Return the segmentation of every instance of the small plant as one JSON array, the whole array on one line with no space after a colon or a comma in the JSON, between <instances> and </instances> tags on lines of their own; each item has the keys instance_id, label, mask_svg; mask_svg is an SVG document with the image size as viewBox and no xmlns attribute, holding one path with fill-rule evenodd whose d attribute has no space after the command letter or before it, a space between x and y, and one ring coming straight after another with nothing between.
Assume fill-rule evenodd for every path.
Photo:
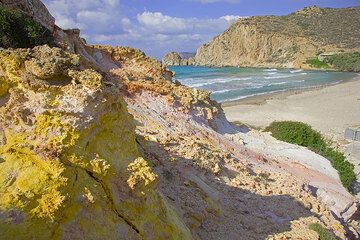
<instances>
[{"instance_id":1,"label":"small plant","mask_svg":"<svg viewBox=\"0 0 360 240\"><path fill-rule=\"evenodd\" d=\"M53 38L51 32L46 28L39 23L35 21L24 13L20 11L16 10L12 10L0 7L0 47L7 48L28 48L33 47L39 45L50 44L53 42Z\"/></svg>"},{"instance_id":2,"label":"small plant","mask_svg":"<svg viewBox=\"0 0 360 240\"><path fill-rule=\"evenodd\" d=\"M278 140L294 144L306 147L310 150L326 158L330 161L332 165L337 171L340 177L340 179L344 187L351 191L352 184L356 177L354 170L354 165L347 161L344 155L340 152L332 148L330 143L326 141L322 135L318 132L312 129L310 125L304 123L291 121L285 121L281 122L273 122L264 130L272 133L272 136Z\"/></svg>"},{"instance_id":3,"label":"small plant","mask_svg":"<svg viewBox=\"0 0 360 240\"><path fill-rule=\"evenodd\" d=\"M306 63L313 67L322 69L326 69L330 68L329 64L325 62L321 61L317 58L311 58L306 61Z\"/></svg>"},{"instance_id":4,"label":"small plant","mask_svg":"<svg viewBox=\"0 0 360 240\"><path fill-rule=\"evenodd\" d=\"M310 225L309 228L310 229L318 233L319 237L320 240L336 240L336 238L333 233L329 230L325 228L320 224L316 223L314 223Z\"/></svg>"}]
</instances>

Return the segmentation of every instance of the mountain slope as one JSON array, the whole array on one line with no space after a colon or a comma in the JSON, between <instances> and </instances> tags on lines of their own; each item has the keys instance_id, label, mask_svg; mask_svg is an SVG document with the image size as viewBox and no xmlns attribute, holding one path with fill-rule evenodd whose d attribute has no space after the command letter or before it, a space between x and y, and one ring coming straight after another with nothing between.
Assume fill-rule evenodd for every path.
<instances>
[{"instance_id":1,"label":"mountain slope","mask_svg":"<svg viewBox=\"0 0 360 240\"><path fill-rule=\"evenodd\" d=\"M201 65L226 66L280 67L311 68L306 62L309 58L317 57L321 53L344 52L360 51L360 31L358 27L360 24L360 7L337 9L312 7L308 7L286 16L264 16L241 19L222 34L216 37L210 42L200 47L197 51L195 59L196 64Z\"/></svg>"}]
</instances>

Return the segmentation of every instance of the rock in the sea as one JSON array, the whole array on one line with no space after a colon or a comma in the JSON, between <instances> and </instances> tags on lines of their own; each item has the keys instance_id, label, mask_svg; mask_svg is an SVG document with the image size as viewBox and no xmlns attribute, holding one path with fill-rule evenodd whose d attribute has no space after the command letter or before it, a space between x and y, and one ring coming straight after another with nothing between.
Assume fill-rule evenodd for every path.
<instances>
[{"instance_id":1,"label":"rock in the sea","mask_svg":"<svg viewBox=\"0 0 360 240\"><path fill-rule=\"evenodd\" d=\"M164 66L182 66L195 65L195 57L194 59L195 54L191 53L185 53L169 52L163 57L162 62Z\"/></svg>"},{"instance_id":2,"label":"rock in the sea","mask_svg":"<svg viewBox=\"0 0 360 240\"><path fill-rule=\"evenodd\" d=\"M176 52L171 52L169 53L168 53L164 56L162 61L163 65L168 66L177 66L182 65L182 59L180 55Z\"/></svg>"}]
</instances>

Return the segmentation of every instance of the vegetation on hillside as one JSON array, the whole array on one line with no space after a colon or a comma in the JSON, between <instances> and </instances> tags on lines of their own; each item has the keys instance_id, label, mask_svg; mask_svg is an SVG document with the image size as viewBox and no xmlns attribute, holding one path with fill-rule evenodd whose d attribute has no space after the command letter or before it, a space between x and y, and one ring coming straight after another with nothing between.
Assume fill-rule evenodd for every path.
<instances>
[{"instance_id":1,"label":"vegetation on hillside","mask_svg":"<svg viewBox=\"0 0 360 240\"><path fill-rule=\"evenodd\" d=\"M354 170L354 165L347 161L344 155L340 152L332 148L329 143L324 138L320 133L314 130L307 124L299 122L287 121L281 122L274 122L269 125L265 130L271 132L273 137L279 140L298 145L306 147L310 150L326 158L330 161L332 165L338 172L341 181L344 187L351 191L352 187L352 184L356 177Z\"/></svg>"},{"instance_id":2,"label":"vegetation on hillside","mask_svg":"<svg viewBox=\"0 0 360 240\"><path fill-rule=\"evenodd\" d=\"M331 8L308 7L286 16L271 16L253 17L245 19L239 21L241 24L254 25L261 31L266 32L273 32L295 37L305 37L325 44L336 45L345 48L359 48L360 44L360 7L344 8L339 9Z\"/></svg>"},{"instance_id":3,"label":"vegetation on hillside","mask_svg":"<svg viewBox=\"0 0 360 240\"><path fill-rule=\"evenodd\" d=\"M360 72L360 52L356 52L352 53L340 53L332 56L325 59L325 62L329 64L335 68L340 70L343 71L347 71Z\"/></svg>"},{"instance_id":4,"label":"vegetation on hillside","mask_svg":"<svg viewBox=\"0 0 360 240\"><path fill-rule=\"evenodd\" d=\"M316 223L309 225L309 229L310 229L318 233L319 237L319 240L336 240L336 239L332 233L332 232L325 228L321 225L317 223Z\"/></svg>"},{"instance_id":5,"label":"vegetation on hillside","mask_svg":"<svg viewBox=\"0 0 360 240\"><path fill-rule=\"evenodd\" d=\"M16 10L12 10L0 7L0 47L7 48L30 48L39 45L48 44L52 44L53 38L50 31L39 23L35 21L24 13L20 11Z\"/></svg>"},{"instance_id":6,"label":"vegetation on hillside","mask_svg":"<svg viewBox=\"0 0 360 240\"><path fill-rule=\"evenodd\" d=\"M325 62L318 60L318 58L311 58L306 61L306 63L315 68L326 69L330 68L329 64L328 64Z\"/></svg>"}]
</instances>

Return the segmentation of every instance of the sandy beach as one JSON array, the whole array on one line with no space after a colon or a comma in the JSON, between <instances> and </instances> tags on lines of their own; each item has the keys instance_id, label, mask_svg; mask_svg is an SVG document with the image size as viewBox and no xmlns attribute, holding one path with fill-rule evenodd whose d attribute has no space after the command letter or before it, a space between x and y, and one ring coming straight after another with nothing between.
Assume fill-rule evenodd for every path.
<instances>
[{"instance_id":1,"label":"sandy beach","mask_svg":"<svg viewBox=\"0 0 360 240\"><path fill-rule=\"evenodd\" d=\"M336 85L329 86L313 89L285 92L254 97L234 102L222 103L227 117L231 121L238 121L255 127L264 128L274 121L287 120L301 121L309 124L326 135L329 138L336 140L341 140L346 127L360 126L360 75L350 81L340 83Z\"/></svg>"}]
</instances>

